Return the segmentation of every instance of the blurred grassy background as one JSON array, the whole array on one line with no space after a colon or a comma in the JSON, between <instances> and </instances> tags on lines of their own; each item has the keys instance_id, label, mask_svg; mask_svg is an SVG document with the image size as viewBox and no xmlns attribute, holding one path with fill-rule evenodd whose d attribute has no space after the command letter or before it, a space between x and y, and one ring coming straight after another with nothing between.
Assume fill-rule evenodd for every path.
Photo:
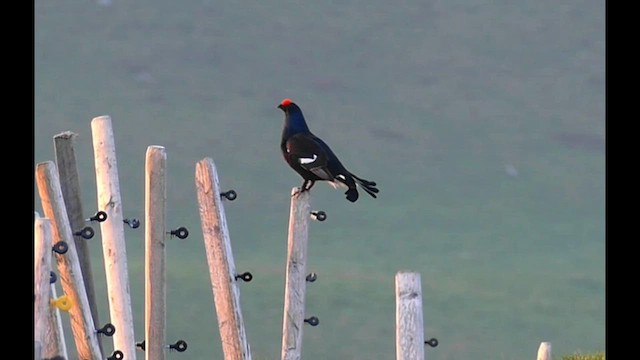
<instances>
[{"instance_id":1,"label":"blurred grassy background","mask_svg":"<svg viewBox=\"0 0 640 360\"><path fill-rule=\"evenodd\" d=\"M168 224L190 228L191 236L185 241L169 241L167 252L167 342L185 338L189 350L169 358L194 359L222 358L197 206L194 182L195 163L206 156L215 159L223 187L238 191L238 199L226 208L237 269L254 273L254 281L241 286L242 309L254 359L279 359L289 198L290 189L302 181L281 159L279 144L283 114L275 107L286 96L300 104L313 132L327 140L350 171L378 183L382 194L376 201L365 195L353 205L341 193L321 183L313 188L312 207L327 212L328 221L311 225L308 268L320 276L307 290L307 314L319 316L320 326L304 328L304 359L391 359L395 353L394 274L403 269L422 273L425 336L438 338L440 346L426 349L429 359L533 359L541 341L552 341L554 354L602 351L605 345L605 14L603 1L549 1L494 2L405 0L394 4L380 0L309 3L297 1L249 1L244 3L158 0L83 2L35 1L35 162L53 160L53 135L68 130L79 134L76 144L84 210L88 215L97 211L90 120L105 113L113 118L124 216L144 218L144 155L148 145L164 145L168 154ZM136 333L140 341L144 335L144 237L142 228L125 230ZM109 317L99 235L90 245L103 324ZM35 210L41 209L36 189Z\"/></svg>"}]
</instances>

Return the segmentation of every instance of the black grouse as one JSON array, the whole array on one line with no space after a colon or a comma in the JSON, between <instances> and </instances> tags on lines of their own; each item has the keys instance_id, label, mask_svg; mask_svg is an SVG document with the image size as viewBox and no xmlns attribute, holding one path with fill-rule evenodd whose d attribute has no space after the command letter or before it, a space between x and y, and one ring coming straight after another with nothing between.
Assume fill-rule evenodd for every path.
<instances>
[{"instance_id":1,"label":"black grouse","mask_svg":"<svg viewBox=\"0 0 640 360\"><path fill-rule=\"evenodd\" d=\"M322 140L310 132L300 107L287 98L282 101L278 106L285 114L285 120L281 142L281 150L286 161L304 180L300 190L302 192L310 190L316 181L328 181L334 188L347 187L345 194L348 201L355 202L359 196L356 184L374 198L379 191L376 187L376 183L358 177L345 168L327 144Z\"/></svg>"}]
</instances>

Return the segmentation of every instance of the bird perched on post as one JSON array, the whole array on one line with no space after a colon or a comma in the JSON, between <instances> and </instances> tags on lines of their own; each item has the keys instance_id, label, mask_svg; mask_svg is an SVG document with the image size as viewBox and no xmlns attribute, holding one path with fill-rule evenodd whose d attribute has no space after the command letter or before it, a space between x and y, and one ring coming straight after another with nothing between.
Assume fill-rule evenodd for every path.
<instances>
[{"instance_id":1,"label":"bird perched on post","mask_svg":"<svg viewBox=\"0 0 640 360\"><path fill-rule=\"evenodd\" d=\"M302 192L310 190L316 181L326 181L335 188L343 187L348 189L345 193L347 200L354 202L358 199L357 185L374 198L379 191L376 187L376 183L358 177L345 168L327 144L322 140L310 132L300 107L287 98L283 100L278 106L285 114L285 120L281 142L281 149L286 162L305 180L299 190Z\"/></svg>"}]
</instances>

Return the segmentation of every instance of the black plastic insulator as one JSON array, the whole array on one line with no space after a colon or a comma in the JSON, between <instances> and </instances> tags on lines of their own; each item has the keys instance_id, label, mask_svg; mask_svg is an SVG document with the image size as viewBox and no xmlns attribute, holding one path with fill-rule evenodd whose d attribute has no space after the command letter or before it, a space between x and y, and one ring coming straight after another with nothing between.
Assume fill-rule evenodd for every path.
<instances>
[{"instance_id":1,"label":"black plastic insulator","mask_svg":"<svg viewBox=\"0 0 640 360\"><path fill-rule=\"evenodd\" d=\"M174 344L167 345L170 350L175 350L178 352L183 352L187 350L187 345L186 341L182 340L179 340Z\"/></svg>"},{"instance_id":2,"label":"black plastic insulator","mask_svg":"<svg viewBox=\"0 0 640 360\"><path fill-rule=\"evenodd\" d=\"M110 323L106 323L102 328L98 329L97 328L97 333L105 335L109 337L113 336L115 333L116 329L114 325Z\"/></svg>"},{"instance_id":3,"label":"black plastic insulator","mask_svg":"<svg viewBox=\"0 0 640 360\"><path fill-rule=\"evenodd\" d=\"M306 277L306 281L311 283L316 281L318 276L317 275L315 272L310 272Z\"/></svg>"},{"instance_id":4,"label":"black plastic insulator","mask_svg":"<svg viewBox=\"0 0 640 360\"><path fill-rule=\"evenodd\" d=\"M50 272L50 284L54 284L57 280L57 276L55 272L51 271Z\"/></svg>"},{"instance_id":5,"label":"black plastic insulator","mask_svg":"<svg viewBox=\"0 0 640 360\"><path fill-rule=\"evenodd\" d=\"M134 229L138 228L140 225L140 221L137 219L134 218L130 219L127 218L123 219L124 224L125 222L130 227Z\"/></svg>"},{"instance_id":6,"label":"black plastic insulator","mask_svg":"<svg viewBox=\"0 0 640 360\"><path fill-rule=\"evenodd\" d=\"M64 254L68 251L68 247L67 243L63 241L60 241L55 244L54 244L52 249L55 253L60 254Z\"/></svg>"},{"instance_id":7,"label":"black plastic insulator","mask_svg":"<svg viewBox=\"0 0 640 360\"><path fill-rule=\"evenodd\" d=\"M235 277L236 280L240 279L246 282L250 282L253 278L253 275L249 272L245 272L241 274L236 274Z\"/></svg>"},{"instance_id":8,"label":"black plastic insulator","mask_svg":"<svg viewBox=\"0 0 640 360\"><path fill-rule=\"evenodd\" d=\"M326 220L327 218L327 213L321 210L319 211L312 211L311 214L312 219L316 220L321 222Z\"/></svg>"},{"instance_id":9,"label":"black plastic insulator","mask_svg":"<svg viewBox=\"0 0 640 360\"><path fill-rule=\"evenodd\" d=\"M145 351L145 340L142 341L137 343L136 342L136 347L140 348L143 351Z\"/></svg>"},{"instance_id":10,"label":"black plastic insulator","mask_svg":"<svg viewBox=\"0 0 640 360\"><path fill-rule=\"evenodd\" d=\"M179 238L180 239L184 239L188 237L189 233L188 229L185 227L180 227L178 228L169 232L171 236L175 236Z\"/></svg>"},{"instance_id":11,"label":"black plastic insulator","mask_svg":"<svg viewBox=\"0 0 640 360\"><path fill-rule=\"evenodd\" d=\"M434 338L432 338L428 340L425 340L425 344L430 346L434 348L438 346L438 340Z\"/></svg>"},{"instance_id":12,"label":"black plastic insulator","mask_svg":"<svg viewBox=\"0 0 640 360\"><path fill-rule=\"evenodd\" d=\"M304 320L304 322L309 324L310 325L315 327L316 326L319 324L319 320L316 316L312 316L309 318Z\"/></svg>"},{"instance_id":13,"label":"black plastic insulator","mask_svg":"<svg viewBox=\"0 0 640 360\"><path fill-rule=\"evenodd\" d=\"M237 194L235 190L229 190L225 192L222 192L220 195L230 201L232 201L236 199L237 198Z\"/></svg>"},{"instance_id":14,"label":"black plastic insulator","mask_svg":"<svg viewBox=\"0 0 640 360\"><path fill-rule=\"evenodd\" d=\"M73 233L73 235L78 236L80 236L85 239L92 239L95 234L95 233L92 227L87 226L80 230Z\"/></svg>"},{"instance_id":15,"label":"black plastic insulator","mask_svg":"<svg viewBox=\"0 0 640 360\"><path fill-rule=\"evenodd\" d=\"M106 360L120 360L124 359L124 355L122 351L118 350L115 350L112 355L107 358Z\"/></svg>"},{"instance_id":16,"label":"black plastic insulator","mask_svg":"<svg viewBox=\"0 0 640 360\"><path fill-rule=\"evenodd\" d=\"M104 222L107 218L107 213L103 211L98 211L96 214L88 219L90 221Z\"/></svg>"}]
</instances>

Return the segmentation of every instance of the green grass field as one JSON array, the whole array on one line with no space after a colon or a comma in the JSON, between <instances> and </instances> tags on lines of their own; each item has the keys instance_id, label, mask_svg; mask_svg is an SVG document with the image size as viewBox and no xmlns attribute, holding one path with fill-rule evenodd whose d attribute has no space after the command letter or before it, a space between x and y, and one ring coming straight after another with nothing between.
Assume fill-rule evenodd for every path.
<instances>
[{"instance_id":1,"label":"green grass field","mask_svg":"<svg viewBox=\"0 0 640 360\"><path fill-rule=\"evenodd\" d=\"M241 285L242 309L254 359L276 359L280 356L289 192L303 181L281 160L279 144L283 115L275 106L287 96L302 106L312 131L327 141L350 171L380 184L381 196L374 200L364 194L356 204L349 203L340 192L320 183L312 191L312 207L328 213L328 220L310 227L309 267L320 279L307 288L307 314L320 318L320 326L304 328L303 359L393 359L395 352L394 274L401 270L419 271L422 276L425 336L438 338L440 346L424 350L430 360L492 359L533 359L541 341L552 342L554 356L605 351L605 4L598 2L543 1L512 3L407 0L396 4L377 0L305 4L297 1L232 3L114 0L111 6L65 0L35 2L35 163L54 159L52 136L68 129L79 134L76 145L84 209L88 216L97 210L90 120L105 113L113 118L124 216L144 218L144 155L148 145L164 145L168 155L167 221L170 227L186 226L192 234L186 241L170 241L167 248L167 343L183 338L190 345L186 353L169 355L173 359L209 359L222 357L197 205L194 178L196 161L213 157L224 189L236 189L239 199L225 206L237 269L254 273L254 281ZM144 229L125 230L136 336L141 341L144 335ZM90 244L102 323L109 318L99 235ZM35 209L41 209L36 188Z\"/></svg>"}]
</instances>

